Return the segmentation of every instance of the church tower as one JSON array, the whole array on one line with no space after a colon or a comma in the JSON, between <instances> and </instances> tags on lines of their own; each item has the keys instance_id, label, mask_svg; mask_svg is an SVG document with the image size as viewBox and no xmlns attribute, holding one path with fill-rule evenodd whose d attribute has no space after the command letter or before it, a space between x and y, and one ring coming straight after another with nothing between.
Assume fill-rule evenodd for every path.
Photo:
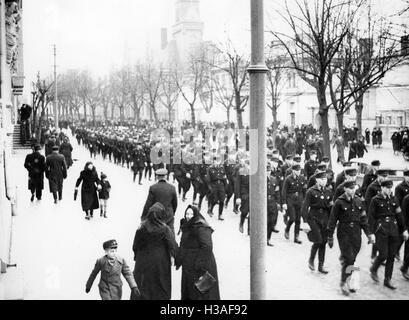
<instances>
[{"instance_id":1,"label":"church tower","mask_svg":"<svg viewBox=\"0 0 409 320\"><path fill-rule=\"evenodd\" d=\"M200 0L176 0L176 22L173 28L173 38L176 43L176 56L179 63L184 64L187 62L190 53L199 45L203 42L203 31L204 25L200 18Z\"/></svg>"}]
</instances>

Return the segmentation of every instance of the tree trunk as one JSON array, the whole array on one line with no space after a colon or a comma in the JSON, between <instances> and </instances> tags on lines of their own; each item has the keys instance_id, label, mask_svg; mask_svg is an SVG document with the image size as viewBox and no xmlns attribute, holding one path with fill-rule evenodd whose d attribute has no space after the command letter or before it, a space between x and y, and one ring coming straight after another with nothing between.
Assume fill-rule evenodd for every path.
<instances>
[{"instance_id":1,"label":"tree trunk","mask_svg":"<svg viewBox=\"0 0 409 320\"><path fill-rule=\"evenodd\" d=\"M358 137L362 136L362 120L363 106L364 108L363 101L363 94L356 102L356 108L355 106L356 112L356 123L358 130Z\"/></svg>"},{"instance_id":2,"label":"tree trunk","mask_svg":"<svg viewBox=\"0 0 409 320\"><path fill-rule=\"evenodd\" d=\"M244 129L242 115L241 105L241 101L240 94L235 93L235 105L237 117L237 122L239 130L240 129Z\"/></svg>"},{"instance_id":3,"label":"tree trunk","mask_svg":"<svg viewBox=\"0 0 409 320\"><path fill-rule=\"evenodd\" d=\"M196 119L194 105L190 104L191 114L191 119L192 127L194 128L196 125Z\"/></svg>"},{"instance_id":4,"label":"tree trunk","mask_svg":"<svg viewBox=\"0 0 409 320\"><path fill-rule=\"evenodd\" d=\"M96 107L94 106L91 107L93 121L93 125L95 128L95 121L96 123L95 119L96 121L95 116L95 111Z\"/></svg>"},{"instance_id":5,"label":"tree trunk","mask_svg":"<svg viewBox=\"0 0 409 320\"><path fill-rule=\"evenodd\" d=\"M273 136L272 136L274 148L276 148L275 142L278 129L277 112L277 106L276 108L273 104L272 108L273 124Z\"/></svg>"},{"instance_id":6,"label":"tree trunk","mask_svg":"<svg viewBox=\"0 0 409 320\"><path fill-rule=\"evenodd\" d=\"M317 93L319 104L319 109L320 107L319 114L321 119L321 123L323 139L323 156L328 156L330 159L330 163L332 167L332 161L330 143L328 117L328 111L326 97L326 90L324 85L322 85L317 89Z\"/></svg>"},{"instance_id":7,"label":"tree trunk","mask_svg":"<svg viewBox=\"0 0 409 320\"><path fill-rule=\"evenodd\" d=\"M168 108L168 115L169 121L173 121L172 118L172 108Z\"/></svg>"},{"instance_id":8,"label":"tree trunk","mask_svg":"<svg viewBox=\"0 0 409 320\"><path fill-rule=\"evenodd\" d=\"M103 112L104 120L107 121L108 119L108 106L110 105L106 104L103 106Z\"/></svg>"},{"instance_id":9,"label":"tree trunk","mask_svg":"<svg viewBox=\"0 0 409 320\"><path fill-rule=\"evenodd\" d=\"M153 115L154 120L157 126L159 124L158 117L158 115L154 104L152 103L150 104L151 116Z\"/></svg>"},{"instance_id":10,"label":"tree trunk","mask_svg":"<svg viewBox=\"0 0 409 320\"><path fill-rule=\"evenodd\" d=\"M115 104L113 103L112 102L111 109L111 120L114 121L115 108Z\"/></svg>"},{"instance_id":11,"label":"tree trunk","mask_svg":"<svg viewBox=\"0 0 409 320\"><path fill-rule=\"evenodd\" d=\"M227 108L226 113L227 111L227 121L229 125L230 123L230 111L231 113L230 108Z\"/></svg>"},{"instance_id":12,"label":"tree trunk","mask_svg":"<svg viewBox=\"0 0 409 320\"><path fill-rule=\"evenodd\" d=\"M83 103L84 113L84 117L86 123L87 121L87 108L85 100Z\"/></svg>"},{"instance_id":13,"label":"tree trunk","mask_svg":"<svg viewBox=\"0 0 409 320\"><path fill-rule=\"evenodd\" d=\"M120 114L120 122L122 126L124 122L124 108L123 106L119 106Z\"/></svg>"},{"instance_id":14,"label":"tree trunk","mask_svg":"<svg viewBox=\"0 0 409 320\"><path fill-rule=\"evenodd\" d=\"M342 113L337 113L337 119L338 127L338 131L341 136L343 136L344 120L343 122L344 118L344 114L341 112Z\"/></svg>"}]
</instances>

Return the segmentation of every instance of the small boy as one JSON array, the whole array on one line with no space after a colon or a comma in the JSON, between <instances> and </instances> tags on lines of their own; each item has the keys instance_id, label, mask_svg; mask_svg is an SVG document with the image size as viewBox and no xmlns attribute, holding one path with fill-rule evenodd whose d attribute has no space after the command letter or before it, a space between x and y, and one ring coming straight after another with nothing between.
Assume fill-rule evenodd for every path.
<instances>
[{"instance_id":1,"label":"small boy","mask_svg":"<svg viewBox=\"0 0 409 320\"><path fill-rule=\"evenodd\" d=\"M97 260L94 268L86 284L86 293L90 292L93 283L97 275L101 270L101 276L99 284L99 289L102 300L121 300L122 294L122 287L121 274L124 276L135 296L139 296L140 294L132 272L124 259L116 255L118 245L116 240L105 241L103 245L106 255L103 257Z\"/></svg>"},{"instance_id":2,"label":"small boy","mask_svg":"<svg viewBox=\"0 0 409 320\"><path fill-rule=\"evenodd\" d=\"M101 173L101 190L99 191L100 207L100 213L101 217L107 218L107 205L110 194L111 187L110 183L107 179L107 176L103 173Z\"/></svg>"}]
</instances>

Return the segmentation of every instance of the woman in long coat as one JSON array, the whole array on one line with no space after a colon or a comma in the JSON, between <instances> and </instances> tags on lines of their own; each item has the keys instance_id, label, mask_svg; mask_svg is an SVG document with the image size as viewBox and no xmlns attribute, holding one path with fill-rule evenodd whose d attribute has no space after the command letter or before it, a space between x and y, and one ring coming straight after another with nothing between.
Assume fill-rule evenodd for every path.
<instances>
[{"instance_id":1,"label":"woman in long coat","mask_svg":"<svg viewBox=\"0 0 409 320\"><path fill-rule=\"evenodd\" d=\"M219 286L218 281L217 266L213 252L212 237L213 229L209 226L204 217L200 213L196 206L189 206L185 213L185 217L181 222L181 230L182 234L179 253L176 260L176 264L177 270L181 265L182 269L181 300L220 300ZM209 291L202 293L195 287L195 283L208 271L217 281Z\"/></svg>"},{"instance_id":2,"label":"woman in long coat","mask_svg":"<svg viewBox=\"0 0 409 320\"><path fill-rule=\"evenodd\" d=\"M99 201L97 192L101 187L101 182L99 178L95 167L92 162L87 162L84 169L80 174L80 177L77 179L75 191L77 195L79 185L82 183L81 192L81 203L83 211L86 212L86 219L88 220L93 217L93 210L99 209Z\"/></svg>"},{"instance_id":3,"label":"woman in long coat","mask_svg":"<svg viewBox=\"0 0 409 320\"><path fill-rule=\"evenodd\" d=\"M372 132L372 140L373 148L375 148L375 147L378 143L378 135L377 128L374 128Z\"/></svg>"},{"instance_id":4,"label":"woman in long coat","mask_svg":"<svg viewBox=\"0 0 409 320\"><path fill-rule=\"evenodd\" d=\"M171 258L175 258L177 251L177 245L174 234L164 221L166 215L165 208L161 203L157 202L149 210L147 216L135 234L133 245L134 258L135 262L134 277L141 294L138 298L131 294L131 300L171 300Z\"/></svg>"}]
</instances>

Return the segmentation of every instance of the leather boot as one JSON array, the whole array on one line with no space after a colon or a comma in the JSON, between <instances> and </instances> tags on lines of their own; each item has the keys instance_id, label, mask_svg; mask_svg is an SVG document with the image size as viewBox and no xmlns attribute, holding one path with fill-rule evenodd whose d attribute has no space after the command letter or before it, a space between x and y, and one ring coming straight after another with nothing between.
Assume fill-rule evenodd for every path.
<instances>
[{"instance_id":1,"label":"leather boot","mask_svg":"<svg viewBox=\"0 0 409 320\"><path fill-rule=\"evenodd\" d=\"M392 290L396 290L397 288L392 282L390 278L385 278L384 282L384 286Z\"/></svg>"},{"instance_id":2,"label":"leather boot","mask_svg":"<svg viewBox=\"0 0 409 320\"><path fill-rule=\"evenodd\" d=\"M323 264L320 263L318 269L319 272L323 274L327 274L330 272L324 268Z\"/></svg>"},{"instance_id":3,"label":"leather boot","mask_svg":"<svg viewBox=\"0 0 409 320\"><path fill-rule=\"evenodd\" d=\"M342 290L343 295L348 296L349 296L350 293L349 292L348 286L346 282L341 282L340 286L341 288L341 292Z\"/></svg>"},{"instance_id":4,"label":"leather boot","mask_svg":"<svg viewBox=\"0 0 409 320\"><path fill-rule=\"evenodd\" d=\"M379 282L379 278L377 272L378 271L374 269L374 266L372 266L369 271L370 271L370 275L372 279L376 282Z\"/></svg>"}]
</instances>

